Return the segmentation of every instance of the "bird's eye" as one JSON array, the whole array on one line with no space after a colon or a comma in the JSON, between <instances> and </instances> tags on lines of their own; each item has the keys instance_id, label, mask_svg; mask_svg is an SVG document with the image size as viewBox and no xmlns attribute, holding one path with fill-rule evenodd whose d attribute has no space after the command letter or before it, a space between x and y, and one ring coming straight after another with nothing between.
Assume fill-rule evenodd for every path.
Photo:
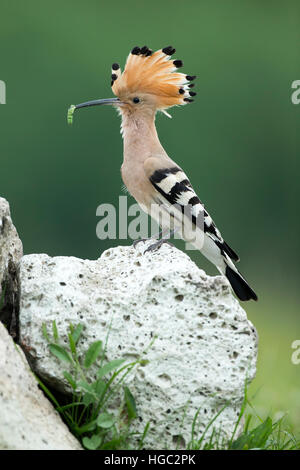
<instances>
[{"instance_id":1,"label":"bird's eye","mask_svg":"<svg viewBox=\"0 0 300 470\"><path fill-rule=\"evenodd\" d=\"M140 100L138 97L134 97L132 100L133 102L137 104L138 102L139 104Z\"/></svg>"}]
</instances>

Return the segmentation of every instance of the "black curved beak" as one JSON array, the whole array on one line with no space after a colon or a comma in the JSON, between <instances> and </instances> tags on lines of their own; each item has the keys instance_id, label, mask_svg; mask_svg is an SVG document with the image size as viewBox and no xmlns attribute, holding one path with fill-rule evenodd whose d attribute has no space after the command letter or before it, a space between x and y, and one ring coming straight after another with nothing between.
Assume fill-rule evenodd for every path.
<instances>
[{"instance_id":1,"label":"black curved beak","mask_svg":"<svg viewBox=\"0 0 300 470\"><path fill-rule=\"evenodd\" d=\"M121 103L119 99L120 98L109 98L107 99L102 99L94 100L75 105L75 109L79 109L79 108L92 106L101 105L117 105Z\"/></svg>"},{"instance_id":2,"label":"black curved beak","mask_svg":"<svg viewBox=\"0 0 300 470\"><path fill-rule=\"evenodd\" d=\"M122 103L119 98L110 98L106 99L102 99L94 100L78 104L79 105L71 105L68 110L68 114L67 118L69 124L72 124L73 118L73 114L75 110L80 108L93 106L102 105L115 105L119 106L123 104Z\"/></svg>"}]
</instances>

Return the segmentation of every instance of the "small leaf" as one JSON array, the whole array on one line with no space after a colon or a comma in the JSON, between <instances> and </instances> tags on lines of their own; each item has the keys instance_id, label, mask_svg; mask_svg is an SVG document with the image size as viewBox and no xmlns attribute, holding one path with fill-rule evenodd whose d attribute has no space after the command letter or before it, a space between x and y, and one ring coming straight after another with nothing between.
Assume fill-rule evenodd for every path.
<instances>
[{"instance_id":1,"label":"small leaf","mask_svg":"<svg viewBox=\"0 0 300 470\"><path fill-rule=\"evenodd\" d=\"M71 375L72 374L70 374L66 371L64 371L63 374L66 379L73 389L74 390L76 390L76 383Z\"/></svg>"},{"instance_id":2,"label":"small leaf","mask_svg":"<svg viewBox=\"0 0 300 470\"><path fill-rule=\"evenodd\" d=\"M80 435L81 435L87 432L93 431L96 427L96 420L94 420L80 427L76 427L76 433Z\"/></svg>"},{"instance_id":3,"label":"small leaf","mask_svg":"<svg viewBox=\"0 0 300 470\"><path fill-rule=\"evenodd\" d=\"M92 438L86 437L85 436L82 440L82 442L85 448L89 450L96 450L100 445L102 441L102 438L96 434L91 437Z\"/></svg>"},{"instance_id":4,"label":"small leaf","mask_svg":"<svg viewBox=\"0 0 300 470\"><path fill-rule=\"evenodd\" d=\"M76 355L76 345L72 334L70 332L68 335L70 348L73 355Z\"/></svg>"},{"instance_id":5,"label":"small leaf","mask_svg":"<svg viewBox=\"0 0 300 470\"><path fill-rule=\"evenodd\" d=\"M78 324L76 328L72 331L72 335L75 343L76 345L79 339L83 329L83 325L82 324Z\"/></svg>"},{"instance_id":6,"label":"small leaf","mask_svg":"<svg viewBox=\"0 0 300 470\"><path fill-rule=\"evenodd\" d=\"M79 381L77 385L78 388L85 391L90 393L93 394L93 386L87 382L85 381Z\"/></svg>"},{"instance_id":7,"label":"small leaf","mask_svg":"<svg viewBox=\"0 0 300 470\"><path fill-rule=\"evenodd\" d=\"M230 449L235 450L245 450L248 446L248 442L250 439L250 438L249 434L245 433L244 433L238 437L232 444L230 448Z\"/></svg>"},{"instance_id":8,"label":"small leaf","mask_svg":"<svg viewBox=\"0 0 300 470\"><path fill-rule=\"evenodd\" d=\"M149 429L150 425L150 421L149 420L146 424L145 428L144 429L143 434L141 438L139 443L138 448L137 450L141 450L143 449L144 441Z\"/></svg>"},{"instance_id":9,"label":"small leaf","mask_svg":"<svg viewBox=\"0 0 300 470\"><path fill-rule=\"evenodd\" d=\"M269 416L264 422L253 429L247 433L243 433L239 438L234 441L231 447L234 450L240 450L251 449L264 448L268 438L272 432L272 421Z\"/></svg>"},{"instance_id":10,"label":"small leaf","mask_svg":"<svg viewBox=\"0 0 300 470\"><path fill-rule=\"evenodd\" d=\"M272 432L272 421L270 417L268 417L263 423L251 431L251 437L252 437L249 448L263 448L265 445L268 438Z\"/></svg>"},{"instance_id":11,"label":"small leaf","mask_svg":"<svg viewBox=\"0 0 300 470\"><path fill-rule=\"evenodd\" d=\"M62 347L56 344L52 344L54 343L48 345L49 348L51 353L61 360L70 363L72 363L72 360L70 356L66 350Z\"/></svg>"},{"instance_id":12,"label":"small leaf","mask_svg":"<svg viewBox=\"0 0 300 470\"><path fill-rule=\"evenodd\" d=\"M123 359L117 359L109 362L99 369L98 373L98 377L100 378L104 376L113 370L117 368L126 361Z\"/></svg>"},{"instance_id":13,"label":"small leaf","mask_svg":"<svg viewBox=\"0 0 300 470\"><path fill-rule=\"evenodd\" d=\"M92 343L88 349L85 356L84 365L85 368L89 368L96 360L98 356L102 350L102 341L97 341L93 343Z\"/></svg>"},{"instance_id":14,"label":"small leaf","mask_svg":"<svg viewBox=\"0 0 300 470\"><path fill-rule=\"evenodd\" d=\"M50 343L50 339L48 334L47 327L45 323L42 323L42 333L44 337L46 340L47 341Z\"/></svg>"},{"instance_id":15,"label":"small leaf","mask_svg":"<svg viewBox=\"0 0 300 470\"><path fill-rule=\"evenodd\" d=\"M57 321L53 320L52 325L53 336L56 343L59 339L59 336L57 328L56 322Z\"/></svg>"},{"instance_id":16,"label":"small leaf","mask_svg":"<svg viewBox=\"0 0 300 470\"><path fill-rule=\"evenodd\" d=\"M129 419L133 419L136 418L137 414L137 412L135 400L128 387L125 386L124 389L125 403L126 401L127 410Z\"/></svg>"},{"instance_id":17,"label":"small leaf","mask_svg":"<svg viewBox=\"0 0 300 470\"><path fill-rule=\"evenodd\" d=\"M115 421L113 416L107 413L103 413L99 415L97 419L97 424L99 427L107 429L113 426Z\"/></svg>"}]
</instances>

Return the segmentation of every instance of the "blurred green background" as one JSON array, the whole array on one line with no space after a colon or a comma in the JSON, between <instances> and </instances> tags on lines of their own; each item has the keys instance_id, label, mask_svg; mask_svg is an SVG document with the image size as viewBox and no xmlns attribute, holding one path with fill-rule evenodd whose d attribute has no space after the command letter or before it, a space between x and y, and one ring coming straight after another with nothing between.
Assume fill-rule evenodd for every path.
<instances>
[{"instance_id":1,"label":"blurred green background","mask_svg":"<svg viewBox=\"0 0 300 470\"><path fill-rule=\"evenodd\" d=\"M24 253L45 252L51 255L69 255L95 259L108 247L129 242L116 240L101 241L96 238L96 208L100 203L109 202L117 205L122 185L119 168L122 160L122 141L119 131L120 119L112 108L92 108L76 114L73 127L67 127L66 112L69 105L91 99L111 97L110 70L112 62L123 62L132 46L146 44L154 50L172 44L177 49L176 58L184 59L184 72L197 75L197 99L192 105L171 110L172 120L158 115L157 124L161 140L168 152L185 170L227 241L241 255L240 267L259 295L259 302L244 304L250 320L255 324L260 338L257 376L251 386L250 396L256 392L253 403L261 413L285 411L296 430L300 428L300 367L291 363L291 343L300 337L299 292L299 235L300 107L291 103L291 82L300 78L300 7L298 1L190 1L184 4L170 0L146 2L134 0L121 1L71 0L34 1L1 0L0 21L0 79L7 83L7 105L0 105L1 134L0 141L0 194L9 200L14 221L24 245ZM211 274L217 273L199 253L189 252L197 264Z\"/></svg>"}]
</instances>

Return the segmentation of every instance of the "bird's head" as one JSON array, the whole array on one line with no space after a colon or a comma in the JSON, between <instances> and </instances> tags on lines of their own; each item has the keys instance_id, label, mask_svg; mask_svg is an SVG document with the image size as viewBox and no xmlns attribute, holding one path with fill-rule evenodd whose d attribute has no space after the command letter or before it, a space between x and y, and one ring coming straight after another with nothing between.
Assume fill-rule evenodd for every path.
<instances>
[{"instance_id":1,"label":"bird's head","mask_svg":"<svg viewBox=\"0 0 300 470\"><path fill-rule=\"evenodd\" d=\"M154 52L146 46L141 48L134 47L128 57L125 66L123 73L118 63L112 64L111 85L115 98L102 99L85 102L69 108L68 119L71 123L74 110L83 107L99 105L113 105L119 108L121 113L134 114L152 114L159 110L166 113L166 109L178 105L184 105L193 101L192 97L197 94L190 89L195 85L191 83L196 77L177 72L177 70L183 66L182 60L175 60L171 58L175 51L173 47L169 46Z\"/></svg>"}]
</instances>

